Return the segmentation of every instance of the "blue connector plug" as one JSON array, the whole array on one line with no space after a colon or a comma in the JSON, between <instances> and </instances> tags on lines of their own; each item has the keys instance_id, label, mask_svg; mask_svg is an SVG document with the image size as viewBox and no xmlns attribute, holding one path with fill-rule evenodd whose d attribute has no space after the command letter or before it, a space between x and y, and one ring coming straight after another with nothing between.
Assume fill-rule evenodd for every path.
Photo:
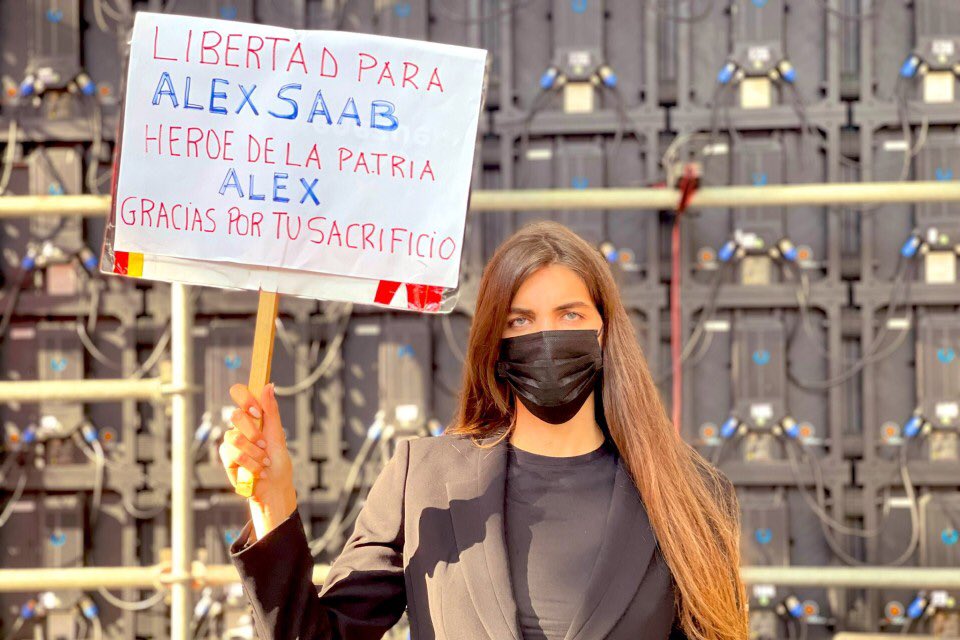
<instances>
[{"instance_id":1,"label":"blue connector plug","mask_svg":"<svg viewBox=\"0 0 960 640\"><path fill-rule=\"evenodd\" d=\"M37 611L37 602L34 600L30 600L22 605L20 609L20 617L24 620L28 620L33 618Z\"/></svg>"},{"instance_id":2,"label":"blue connector plug","mask_svg":"<svg viewBox=\"0 0 960 640\"><path fill-rule=\"evenodd\" d=\"M918 234L912 234L905 242L901 248L900 253L903 258L911 258L915 256L922 243L922 240Z\"/></svg>"},{"instance_id":3,"label":"blue connector plug","mask_svg":"<svg viewBox=\"0 0 960 640\"><path fill-rule=\"evenodd\" d=\"M921 58L915 54L910 54L903 63L899 72L900 76L906 78L911 78L915 77L922 62Z\"/></svg>"},{"instance_id":4,"label":"blue connector plug","mask_svg":"<svg viewBox=\"0 0 960 640\"><path fill-rule=\"evenodd\" d=\"M720 432L722 438L727 439L731 438L736 433L739 428L740 424L739 420L735 417L731 416L721 425Z\"/></svg>"},{"instance_id":5,"label":"blue connector plug","mask_svg":"<svg viewBox=\"0 0 960 640\"><path fill-rule=\"evenodd\" d=\"M921 592L910 604L907 609L907 617L912 620L914 620L922 616L926 609L928 601L925 595Z\"/></svg>"},{"instance_id":6,"label":"blue connector plug","mask_svg":"<svg viewBox=\"0 0 960 640\"><path fill-rule=\"evenodd\" d=\"M798 251L796 247L789 239L784 238L779 241L777 246L780 253L785 259L791 262L796 262L798 257Z\"/></svg>"},{"instance_id":7,"label":"blue connector plug","mask_svg":"<svg viewBox=\"0 0 960 640\"><path fill-rule=\"evenodd\" d=\"M790 84L794 83L796 79L796 70L790 62L786 60L782 60L777 66L777 71L780 77L786 82Z\"/></svg>"},{"instance_id":8,"label":"blue connector plug","mask_svg":"<svg viewBox=\"0 0 960 640\"><path fill-rule=\"evenodd\" d=\"M728 61L720 70L717 76L717 82L721 85L727 85L733 78L737 70L737 66L733 61Z\"/></svg>"},{"instance_id":9,"label":"blue connector plug","mask_svg":"<svg viewBox=\"0 0 960 640\"><path fill-rule=\"evenodd\" d=\"M607 65L604 65L599 68L597 73L604 85L610 88L615 88L618 82L618 78L615 72Z\"/></svg>"},{"instance_id":10,"label":"blue connector plug","mask_svg":"<svg viewBox=\"0 0 960 640\"><path fill-rule=\"evenodd\" d=\"M91 273L95 271L97 266L97 258L94 253L85 247L81 250L80 255L81 263L86 270Z\"/></svg>"},{"instance_id":11,"label":"blue connector plug","mask_svg":"<svg viewBox=\"0 0 960 640\"><path fill-rule=\"evenodd\" d=\"M19 86L19 95L22 97L29 97L35 93L35 82L32 76L29 76L23 80Z\"/></svg>"},{"instance_id":12,"label":"blue connector plug","mask_svg":"<svg viewBox=\"0 0 960 640\"><path fill-rule=\"evenodd\" d=\"M736 253L738 246L735 240L729 240L721 247L717 254L719 260L725 263L730 261Z\"/></svg>"},{"instance_id":13,"label":"blue connector plug","mask_svg":"<svg viewBox=\"0 0 960 640\"><path fill-rule=\"evenodd\" d=\"M81 611L86 619L92 621L97 618L99 614L99 610L96 604L90 598L85 598L80 602Z\"/></svg>"},{"instance_id":14,"label":"blue connector plug","mask_svg":"<svg viewBox=\"0 0 960 640\"><path fill-rule=\"evenodd\" d=\"M784 418L781 424L784 432L790 438L795 440L799 438L800 432L800 427L796 420L789 416Z\"/></svg>"},{"instance_id":15,"label":"blue connector plug","mask_svg":"<svg viewBox=\"0 0 960 640\"><path fill-rule=\"evenodd\" d=\"M559 69L551 65L543 74L540 79L540 85L541 89L546 90L551 89L554 85L559 75Z\"/></svg>"},{"instance_id":16,"label":"blue connector plug","mask_svg":"<svg viewBox=\"0 0 960 640\"><path fill-rule=\"evenodd\" d=\"M84 439L89 445L98 440L98 434L96 429L92 425L88 424L83 424L81 428L81 432Z\"/></svg>"},{"instance_id":17,"label":"blue connector plug","mask_svg":"<svg viewBox=\"0 0 960 640\"><path fill-rule=\"evenodd\" d=\"M83 95L90 96L95 93L96 87L90 77L85 73L80 73L77 77L75 81L78 87Z\"/></svg>"},{"instance_id":18,"label":"blue connector plug","mask_svg":"<svg viewBox=\"0 0 960 640\"><path fill-rule=\"evenodd\" d=\"M913 438L919 433L923 426L924 422L923 418L919 414L915 414L907 421L902 430L905 437L909 438Z\"/></svg>"},{"instance_id":19,"label":"blue connector plug","mask_svg":"<svg viewBox=\"0 0 960 640\"><path fill-rule=\"evenodd\" d=\"M791 616L796 619L800 619L804 617L804 610L803 605L796 596L790 595L784 601L784 606Z\"/></svg>"}]
</instances>

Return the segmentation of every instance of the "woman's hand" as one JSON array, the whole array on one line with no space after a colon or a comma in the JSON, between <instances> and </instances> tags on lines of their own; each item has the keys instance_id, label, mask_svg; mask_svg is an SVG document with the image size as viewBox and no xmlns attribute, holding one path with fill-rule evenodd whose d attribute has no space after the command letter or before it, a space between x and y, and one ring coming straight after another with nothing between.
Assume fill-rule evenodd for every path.
<instances>
[{"instance_id":1,"label":"woman's hand","mask_svg":"<svg viewBox=\"0 0 960 640\"><path fill-rule=\"evenodd\" d=\"M296 508L296 494L293 482L293 471L274 391L273 383L266 385L259 400L255 399L247 386L240 384L233 385L230 390L231 397L237 406L231 417L232 428L227 431L218 451L232 485L236 488L238 468L242 467L248 470L256 479L253 495L250 499L251 514L257 539L261 538L287 518Z\"/></svg>"}]
</instances>

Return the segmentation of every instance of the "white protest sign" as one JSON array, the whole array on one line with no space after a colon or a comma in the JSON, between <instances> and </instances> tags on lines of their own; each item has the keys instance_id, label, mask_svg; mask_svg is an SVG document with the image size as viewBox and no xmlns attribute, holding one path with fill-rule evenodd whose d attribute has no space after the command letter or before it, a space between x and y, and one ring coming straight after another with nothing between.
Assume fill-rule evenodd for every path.
<instances>
[{"instance_id":1,"label":"white protest sign","mask_svg":"<svg viewBox=\"0 0 960 640\"><path fill-rule=\"evenodd\" d=\"M252 24L140 12L134 24L115 199L113 251L293 270L365 279L399 281L452 288L457 284L486 57L484 50L347 32L299 31Z\"/></svg>"}]
</instances>

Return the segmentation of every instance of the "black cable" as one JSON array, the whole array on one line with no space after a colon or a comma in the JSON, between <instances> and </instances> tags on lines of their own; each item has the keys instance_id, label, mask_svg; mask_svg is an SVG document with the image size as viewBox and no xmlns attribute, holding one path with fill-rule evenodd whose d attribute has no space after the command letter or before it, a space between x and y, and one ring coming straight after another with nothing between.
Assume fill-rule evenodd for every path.
<instances>
[{"instance_id":1,"label":"black cable","mask_svg":"<svg viewBox=\"0 0 960 640\"><path fill-rule=\"evenodd\" d=\"M529 146L530 130L532 121L537 113L548 104L550 98L564 85L561 81L548 88L541 88L532 101L522 121L520 130L517 168L516 187L520 188L524 187L528 176L526 169L526 156Z\"/></svg>"},{"instance_id":2,"label":"black cable","mask_svg":"<svg viewBox=\"0 0 960 640\"><path fill-rule=\"evenodd\" d=\"M843 20L861 22L869 20L875 20L879 17L880 11L880 6L882 6L882 0L875 0L874 9L866 13L851 13L836 9L829 5L829 0L818 0L826 12Z\"/></svg>"},{"instance_id":3,"label":"black cable","mask_svg":"<svg viewBox=\"0 0 960 640\"><path fill-rule=\"evenodd\" d=\"M802 497L815 515L830 528L842 535L854 536L864 538L874 538L882 532L880 525L875 529L861 529L848 526L832 517L827 513L826 496L826 490L822 469L818 457L803 442L781 435L779 437L786 451L796 486ZM804 455L812 472L816 494L816 498L810 494L804 482L796 459L792 454L791 447L796 446Z\"/></svg>"},{"instance_id":4,"label":"black cable","mask_svg":"<svg viewBox=\"0 0 960 640\"><path fill-rule=\"evenodd\" d=\"M694 352L694 347L699 341L705 330L706 325L713 317L716 310L720 289L723 283L723 277L727 268L732 265L732 261L722 262L714 273L709 287L708 300L697 320L696 324L681 353L681 365L685 364ZM659 385L668 380L674 375L672 365L666 370L661 372L654 376L654 383ZM703 358L703 352L698 357Z\"/></svg>"},{"instance_id":5,"label":"black cable","mask_svg":"<svg viewBox=\"0 0 960 640\"><path fill-rule=\"evenodd\" d=\"M726 84L718 84L715 86L711 104L709 137L706 147L712 146L719 135L719 118L722 108L721 106L727 93L733 91L733 81Z\"/></svg>"},{"instance_id":6,"label":"black cable","mask_svg":"<svg viewBox=\"0 0 960 640\"><path fill-rule=\"evenodd\" d=\"M614 101L614 108L617 114L618 121L618 125L614 135L613 147L611 157L616 160L619 156L624 136L628 132L632 135L637 142L642 146L643 142L636 128L631 125L624 97L618 86L609 86L601 82L601 86L613 95Z\"/></svg>"},{"instance_id":7,"label":"black cable","mask_svg":"<svg viewBox=\"0 0 960 640\"><path fill-rule=\"evenodd\" d=\"M798 302L798 312L797 320L789 330L786 342L788 354L791 350L798 334L798 329L802 327L804 331L821 356L828 359L831 353L820 344L821 337L815 333L811 312L809 279L797 263L789 260L781 260L785 268L785 272L791 274L795 279L796 287L795 291Z\"/></svg>"},{"instance_id":8,"label":"black cable","mask_svg":"<svg viewBox=\"0 0 960 640\"><path fill-rule=\"evenodd\" d=\"M483 23L498 19L519 9L523 9L543 0L514 0L501 8L487 14L475 17L470 17L456 14L451 12L439 2L435 2L431 8L437 15L442 16L444 20L464 24L476 24Z\"/></svg>"},{"instance_id":9,"label":"black cable","mask_svg":"<svg viewBox=\"0 0 960 640\"><path fill-rule=\"evenodd\" d=\"M895 566L902 565L913 553L919 540L919 506L915 488L909 474L907 455L910 440L905 440L900 446L900 471L907 499L910 503L911 531L911 537L906 548L898 558L883 566ZM835 555L848 564L854 566L863 566L873 564L862 561L846 552L834 536L834 531L828 524L826 520L817 513L820 526L826 542ZM818 458L798 439L795 444L804 452L814 471L814 479L817 492L818 505L826 505L825 486ZM786 447L787 454L799 482L799 469L795 468L796 460L790 449ZM876 537L872 534L859 537ZM839 523L843 529L851 529Z\"/></svg>"},{"instance_id":10,"label":"black cable","mask_svg":"<svg viewBox=\"0 0 960 640\"><path fill-rule=\"evenodd\" d=\"M787 640L797 640L797 635L793 618L789 614L784 616L785 627L787 634Z\"/></svg>"},{"instance_id":11,"label":"black cable","mask_svg":"<svg viewBox=\"0 0 960 640\"><path fill-rule=\"evenodd\" d=\"M737 431L734 435L727 439L723 439L721 443L715 447L711 455L710 462L714 467L718 467L723 459L723 455L728 446L738 442L742 437L741 429L740 431L739 427Z\"/></svg>"},{"instance_id":12,"label":"black cable","mask_svg":"<svg viewBox=\"0 0 960 640\"><path fill-rule=\"evenodd\" d=\"M91 146L89 150L88 163L84 180L88 191L93 194L99 194L102 180L97 177L102 150L104 145L103 126L103 115L101 105L95 96L91 96L86 102L90 107Z\"/></svg>"},{"instance_id":13,"label":"black cable","mask_svg":"<svg viewBox=\"0 0 960 640\"><path fill-rule=\"evenodd\" d=\"M799 160L801 173L805 173L807 166L806 157L806 149L808 145L808 140L814 137L816 129L810 122L807 115L806 108L803 98L795 84L791 82L785 82L791 95L791 104L799 120L800 126L800 138L798 142L799 148Z\"/></svg>"},{"instance_id":14,"label":"black cable","mask_svg":"<svg viewBox=\"0 0 960 640\"><path fill-rule=\"evenodd\" d=\"M206 631L210 617L209 614L209 606L207 610L198 619L194 619L191 624L191 636L192 640L197 640L203 637Z\"/></svg>"},{"instance_id":15,"label":"black cable","mask_svg":"<svg viewBox=\"0 0 960 640\"><path fill-rule=\"evenodd\" d=\"M912 274L910 269L917 263L913 261L904 261L902 254L898 260L897 271L891 291L891 296L879 331L863 355L844 371L826 380L820 381L801 380L795 376L788 365L787 370L787 375L790 381L797 386L806 390L823 392L850 380L867 365L886 358L895 351L906 337L908 327L902 329L897 339L883 351L879 350L889 329L890 322L897 308L902 304L905 308L909 307L909 292ZM897 298L901 286L904 290L902 303Z\"/></svg>"},{"instance_id":16,"label":"black cable","mask_svg":"<svg viewBox=\"0 0 960 640\"><path fill-rule=\"evenodd\" d=\"M6 337L22 289L27 277L28 270L24 268L21 264L18 268L17 275L12 285L5 294L5 302L3 314L0 317L0 345Z\"/></svg>"},{"instance_id":17,"label":"black cable","mask_svg":"<svg viewBox=\"0 0 960 640\"><path fill-rule=\"evenodd\" d=\"M693 13L689 16L682 16L678 14L668 12L664 10L666 4L663 0L659 0L656 4L656 12L663 17L668 20L680 23L696 23L703 20L712 13L716 4L716 0L706 0L703 7L699 13ZM686 0L692 6L696 0ZM685 0L678 0L681 2Z\"/></svg>"}]
</instances>

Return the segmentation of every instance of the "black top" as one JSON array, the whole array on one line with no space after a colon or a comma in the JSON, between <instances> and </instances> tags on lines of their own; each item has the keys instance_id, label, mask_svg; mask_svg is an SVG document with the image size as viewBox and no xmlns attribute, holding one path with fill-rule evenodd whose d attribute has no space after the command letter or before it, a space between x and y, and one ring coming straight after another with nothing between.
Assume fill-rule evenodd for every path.
<instances>
[{"instance_id":1,"label":"black top","mask_svg":"<svg viewBox=\"0 0 960 640\"><path fill-rule=\"evenodd\" d=\"M585 587L594 567L602 541L617 469L615 449L606 442L593 452L570 457L543 456L509 446L505 499L504 526L510 573L523 640L563 640L583 597Z\"/></svg>"}]
</instances>

